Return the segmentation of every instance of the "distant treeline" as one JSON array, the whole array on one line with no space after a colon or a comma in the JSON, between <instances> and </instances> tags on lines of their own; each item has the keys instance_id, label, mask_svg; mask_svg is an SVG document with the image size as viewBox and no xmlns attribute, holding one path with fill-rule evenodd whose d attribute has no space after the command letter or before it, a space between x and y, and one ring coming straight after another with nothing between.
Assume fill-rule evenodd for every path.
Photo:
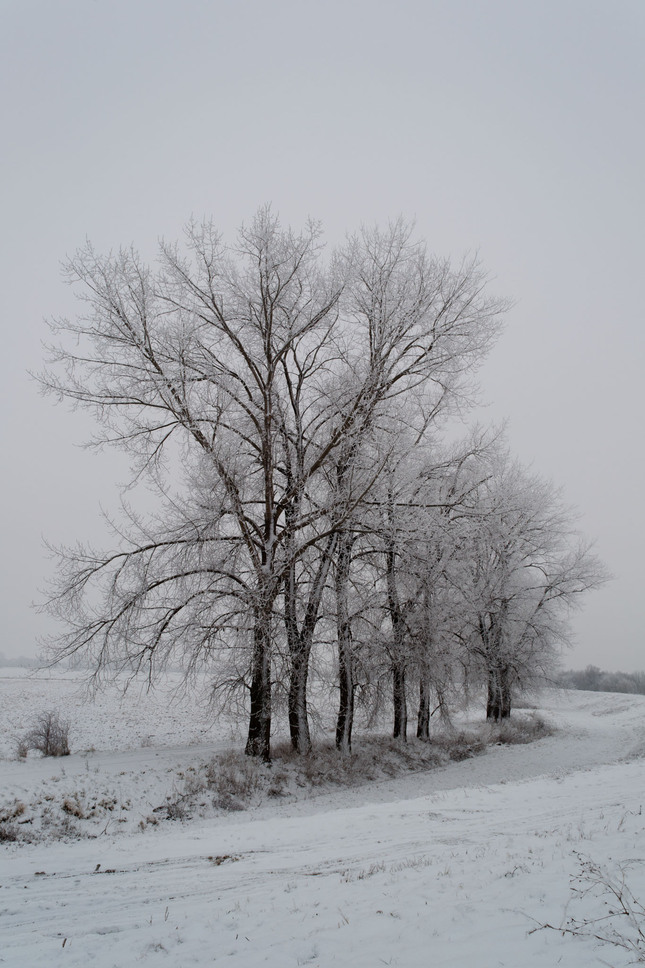
<instances>
[{"instance_id":1,"label":"distant treeline","mask_svg":"<svg viewBox=\"0 0 645 968\"><path fill-rule=\"evenodd\" d=\"M589 665L583 670L569 670L561 672L557 680L559 685L564 688L593 691L623 693L638 694L645 695L645 671L631 673L602 671L598 666Z\"/></svg>"},{"instance_id":2,"label":"distant treeline","mask_svg":"<svg viewBox=\"0 0 645 968\"><path fill-rule=\"evenodd\" d=\"M37 664L37 660L33 657L29 657L25 655L21 655L8 657L2 652L0 652L0 667L8 668L9 667L23 667L28 668L33 667Z\"/></svg>"}]
</instances>

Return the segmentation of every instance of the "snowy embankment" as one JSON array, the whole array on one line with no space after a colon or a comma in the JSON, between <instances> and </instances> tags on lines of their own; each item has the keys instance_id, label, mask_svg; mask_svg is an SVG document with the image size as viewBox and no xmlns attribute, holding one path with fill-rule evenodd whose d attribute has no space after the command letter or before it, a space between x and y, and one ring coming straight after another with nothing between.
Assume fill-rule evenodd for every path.
<instances>
[{"instance_id":1,"label":"snowy embankment","mask_svg":"<svg viewBox=\"0 0 645 968\"><path fill-rule=\"evenodd\" d=\"M201 965L272 966L382 965L532 968L561 964L574 968L597 964L628 965L634 958L627 949L535 926L606 915L602 888L583 897L571 894L570 878L585 872L588 859L604 868L601 880L625 870L625 879L637 899L645 897L645 771L645 697L585 693L547 694L540 707L559 732L528 746L491 748L485 755L434 770L294 802L274 801L248 812L138 828L134 821L162 798L177 780L177 771L204 760L213 748L207 714L189 702L173 708L162 695L124 702L117 718L107 697L92 706L71 705L77 682L0 680L2 736L25 729L34 706L58 707L73 720L72 748L88 750L57 761L1 759L2 803L19 799L30 803L83 790L86 804L97 791L112 790L118 801L93 839L2 846L0 858L0 964L59 966ZM632 929L625 917L615 922L625 939ZM606 934L612 922L603 921L591 933ZM9 740L4 755L14 755Z\"/></svg>"}]
</instances>

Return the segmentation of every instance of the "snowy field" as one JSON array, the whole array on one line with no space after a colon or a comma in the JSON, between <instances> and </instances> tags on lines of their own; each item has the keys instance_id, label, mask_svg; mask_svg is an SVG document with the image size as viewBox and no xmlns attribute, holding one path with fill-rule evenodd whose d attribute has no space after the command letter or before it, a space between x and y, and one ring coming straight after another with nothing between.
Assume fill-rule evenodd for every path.
<instances>
[{"instance_id":1,"label":"snowy field","mask_svg":"<svg viewBox=\"0 0 645 968\"><path fill-rule=\"evenodd\" d=\"M172 704L173 681L151 695L131 690L120 703L113 691L88 700L71 672L44 678L9 669L0 671L0 809L33 834L34 843L0 843L0 964L25 968L58 965L101 968L136 966L307 966L509 968L621 966L636 962L634 949L645 892L645 697L588 693L545 693L540 701L540 713L557 727L557 732L528 746L492 747L483 755L426 772L302 798L270 800L247 811L156 822L155 809L180 789L186 775L237 740L191 698ZM55 709L71 721L71 757L15 759L16 740L31 726L34 712ZM625 881L624 902L636 904L635 917L607 915L621 907L606 889ZM539 926L573 926L573 935ZM616 930L614 943L603 943L592 935L608 936Z\"/></svg>"}]
</instances>

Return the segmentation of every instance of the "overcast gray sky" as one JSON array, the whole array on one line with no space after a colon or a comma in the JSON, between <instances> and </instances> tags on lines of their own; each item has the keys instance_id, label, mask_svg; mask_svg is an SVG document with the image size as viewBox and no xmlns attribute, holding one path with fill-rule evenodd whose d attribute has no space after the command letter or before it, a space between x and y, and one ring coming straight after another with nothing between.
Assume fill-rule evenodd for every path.
<instances>
[{"instance_id":1,"label":"overcast gray sky","mask_svg":"<svg viewBox=\"0 0 645 968\"><path fill-rule=\"evenodd\" d=\"M299 226L308 215L322 220L331 244L362 223L384 222L400 213L413 219L434 252L456 256L477 249L498 293L515 300L504 334L481 373L487 406L479 420L509 419L509 440L516 455L562 486L616 580L590 598L575 622L577 643L566 664L629 670L645 668L643 628L645 514L643 497L645 120L645 3L641 0L396 0L271 0L3 0L0 11L2 249L0 303L3 337L2 370L2 652L32 654L49 621L30 609L50 569L41 538L55 542L99 535L98 505L113 506L124 466L112 452L98 456L77 447L89 433L89 419L41 398L25 371L41 367L45 317L74 313L74 299L60 280L59 261L89 238L101 250L131 242L152 257L158 237L175 238L190 215L210 215L229 235L262 204L270 201L284 222Z\"/></svg>"}]
</instances>

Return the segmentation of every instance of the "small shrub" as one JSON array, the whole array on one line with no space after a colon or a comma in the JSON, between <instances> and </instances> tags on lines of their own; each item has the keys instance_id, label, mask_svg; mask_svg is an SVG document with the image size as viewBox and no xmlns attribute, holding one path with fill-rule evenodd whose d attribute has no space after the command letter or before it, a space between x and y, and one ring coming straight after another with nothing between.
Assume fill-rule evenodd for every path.
<instances>
[{"instance_id":1,"label":"small shrub","mask_svg":"<svg viewBox=\"0 0 645 968\"><path fill-rule=\"evenodd\" d=\"M166 806L166 819L173 820L182 820L189 819L189 814L186 806L179 797L177 800L169 801Z\"/></svg>"},{"instance_id":2,"label":"small shrub","mask_svg":"<svg viewBox=\"0 0 645 968\"><path fill-rule=\"evenodd\" d=\"M543 718L536 714L532 714L527 717L505 721L495 729L492 735L491 742L507 745L527 744L553 734L554 730Z\"/></svg>"},{"instance_id":3,"label":"small shrub","mask_svg":"<svg viewBox=\"0 0 645 968\"><path fill-rule=\"evenodd\" d=\"M0 822L0 843L16 842L20 839L18 829L15 824Z\"/></svg>"},{"instance_id":4,"label":"small shrub","mask_svg":"<svg viewBox=\"0 0 645 968\"><path fill-rule=\"evenodd\" d=\"M24 758L31 749L41 753L43 756L56 757L66 756L70 754L69 741L69 723L60 719L57 713L53 711L42 713L36 718L35 726L19 740L17 746L17 754L20 758Z\"/></svg>"},{"instance_id":5,"label":"small shrub","mask_svg":"<svg viewBox=\"0 0 645 968\"><path fill-rule=\"evenodd\" d=\"M269 768L252 758L240 753L229 753L218 757L209 764L206 771L206 785L213 793L213 805L227 811L236 811L245 809L255 794L264 784Z\"/></svg>"},{"instance_id":6,"label":"small shrub","mask_svg":"<svg viewBox=\"0 0 645 968\"><path fill-rule=\"evenodd\" d=\"M79 795L77 793L71 797L66 797L63 801L61 809L66 813L79 819L85 819L86 815L84 806Z\"/></svg>"},{"instance_id":7,"label":"small shrub","mask_svg":"<svg viewBox=\"0 0 645 968\"><path fill-rule=\"evenodd\" d=\"M445 762L444 753L433 744L410 737L407 742L389 737L378 737L361 737L360 742L346 764L352 782L360 783L391 778L407 773L424 771L435 768Z\"/></svg>"},{"instance_id":8,"label":"small shrub","mask_svg":"<svg viewBox=\"0 0 645 968\"><path fill-rule=\"evenodd\" d=\"M22 760L26 759L29 752L29 746L28 746L25 738L23 737L17 741L16 746L16 755L18 759Z\"/></svg>"},{"instance_id":9,"label":"small shrub","mask_svg":"<svg viewBox=\"0 0 645 968\"><path fill-rule=\"evenodd\" d=\"M481 754L486 750L487 740L482 734L463 730L455 733L451 732L433 737L432 742L443 750L452 761L459 762Z\"/></svg>"},{"instance_id":10,"label":"small shrub","mask_svg":"<svg viewBox=\"0 0 645 968\"><path fill-rule=\"evenodd\" d=\"M25 813L26 807L24 803L16 799L11 805L0 807L0 823L6 823L15 819Z\"/></svg>"},{"instance_id":11,"label":"small shrub","mask_svg":"<svg viewBox=\"0 0 645 968\"><path fill-rule=\"evenodd\" d=\"M628 952L632 957L629 964L645 964L645 905L633 892L627 881L628 867L621 864L609 870L591 859L578 856L581 872L571 877L571 904L584 905L584 912L579 916L569 916L559 925L540 923L528 933L548 929L578 937L589 938Z\"/></svg>"},{"instance_id":12,"label":"small shrub","mask_svg":"<svg viewBox=\"0 0 645 968\"><path fill-rule=\"evenodd\" d=\"M19 828L13 821L25 813L26 808L23 802L16 799L12 804L6 805L0 808L0 842L15 842L21 839Z\"/></svg>"}]
</instances>

